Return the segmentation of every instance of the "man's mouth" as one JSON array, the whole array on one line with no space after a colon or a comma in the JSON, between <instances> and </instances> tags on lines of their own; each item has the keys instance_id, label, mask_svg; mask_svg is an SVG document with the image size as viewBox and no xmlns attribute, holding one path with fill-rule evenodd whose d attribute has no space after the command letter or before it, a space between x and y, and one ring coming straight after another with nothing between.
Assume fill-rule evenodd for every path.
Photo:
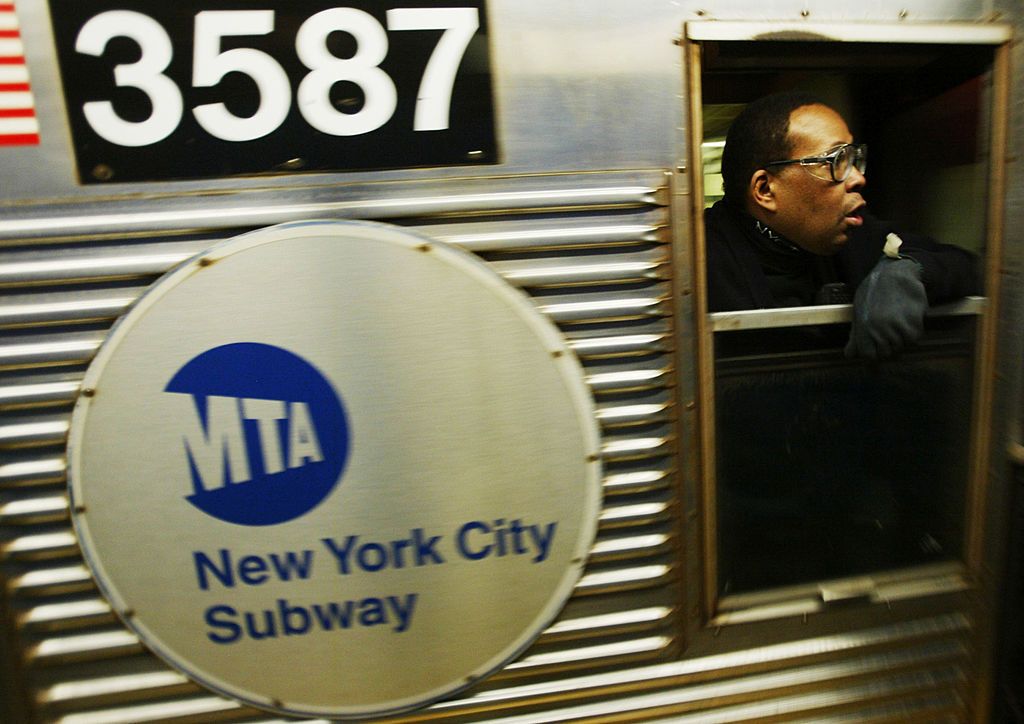
<instances>
[{"instance_id":1,"label":"man's mouth","mask_svg":"<svg viewBox=\"0 0 1024 724\"><path fill-rule=\"evenodd\" d=\"M845 214L846 223L851 226L861 226L863 223L863 218L862 214L863 210L863 205Z\"/></svg>"}]
</instances>

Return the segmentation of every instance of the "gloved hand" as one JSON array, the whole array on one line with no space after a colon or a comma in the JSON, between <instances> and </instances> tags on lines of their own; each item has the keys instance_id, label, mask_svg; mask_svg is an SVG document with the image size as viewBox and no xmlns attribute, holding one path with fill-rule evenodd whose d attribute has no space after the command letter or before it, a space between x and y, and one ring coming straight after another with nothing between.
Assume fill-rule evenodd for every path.
<instances>
[{"instance_id":1,"label":"gloved hand","mask_svg":"<svg viewBox=\"0 0 1024 724\"><path fill-rule=\"evenodd\" d=\"M856 290L853 303L854 311L853 325L845 353L847 357L862 357L873 360L888 358L906 346L917 341L923 335L923 319L928 306L926 291L922 279L922 268L915 260L906 257L892 258L886 256L881 259Z\"/></svg>"}]
</instances>

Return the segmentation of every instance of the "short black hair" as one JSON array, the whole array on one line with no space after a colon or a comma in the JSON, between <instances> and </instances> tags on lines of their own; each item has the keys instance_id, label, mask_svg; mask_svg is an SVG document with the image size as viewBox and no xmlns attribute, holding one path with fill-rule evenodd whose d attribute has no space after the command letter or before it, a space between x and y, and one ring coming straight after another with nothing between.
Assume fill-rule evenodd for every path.
<instances>
[{"instance_id":1,"label":"short black hair","mask_svg":"<svg viewBox=\"0 0 1024 724\"><path fill-rule=\"evenodd\" d=\"M791 144L788 137L789 119L792 112L798 108L811 105L827 105L814 94L800 91L790 91L762 97L750 103L743 109L730 126L723 151L721 163L725 200L736 208L743 209L747 185L754 172L772 161L789 159L791 151Z\"/></svg>"}]
</instances>

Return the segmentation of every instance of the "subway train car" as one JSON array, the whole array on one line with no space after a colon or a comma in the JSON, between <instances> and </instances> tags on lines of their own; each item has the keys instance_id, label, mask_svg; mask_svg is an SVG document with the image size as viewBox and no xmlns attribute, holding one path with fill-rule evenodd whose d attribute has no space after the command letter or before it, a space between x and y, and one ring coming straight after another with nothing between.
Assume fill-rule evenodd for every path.
<instances>
[{"instance_id":1,"label":"subway train car","mask_svg":"<svg viewBox=\"0 0 1024 724\"><path fill-rule=\"evenodd\" d=\"M1014 0L915 0L835 4L827 0L570 2L527 0L251 0L0 0L0 721L73 724L364 719L409 722L1024 721L1022 368L1024 183L1017 146L1024 141L1024 7ZM921 342L879 364L843 356L850 303L709 313L703 211L722 196L720 160L727 129L744 105L770 91L810 90L839 110L870 153L864 195L875 214L977 254L983 294L930 308Z\"/></svg>"}]
</instances>

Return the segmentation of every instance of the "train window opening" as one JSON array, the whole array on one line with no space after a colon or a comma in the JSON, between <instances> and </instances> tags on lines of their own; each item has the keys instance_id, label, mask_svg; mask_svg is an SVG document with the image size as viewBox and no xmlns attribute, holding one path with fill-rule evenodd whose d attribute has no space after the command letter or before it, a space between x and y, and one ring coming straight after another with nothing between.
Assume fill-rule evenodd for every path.
<instances>
[{"instance_id":1,"label":"train window opening","mask_svg":"<svg viewBox=\"0 0 1024 724\"><path fill-rule=\"evenodd\" d=\"M883 581L908 580L930 571L940 577L965 568L972 528L973 428L979 418L976 406L984 298L975 298L930 310L922 340L893 359L872 365L843 355L850 329L850 297L818 298L814 306L707 314L702 334L703 476L706 616L716 624L735 619L736 609L810 595L820 603L830 582L857 579L867 592ZM993 83L997 43L838 42L822 39L721 39L720 32L687 27L690 76L695 168L703 169L694 208L695 265L706 261L701 213L724 197L720 162L730 124L750 101L776 91L806 90L840 112L856 142L870 148L863 196L875 216L979 255L980 270L991 239Z\"/></svg>"},{"instance_id":2,"label":"train window opening","mask_svg":"<svg viewBox=\"0 0 1024 724\"><path fill-rule=\"evenodd\" d=\"M718 334L715 377L718 502L718 572L720 596L958 559L963 555L965 482L968 470L968 449L972 382L974 322L973 318L938 319L929 326L929 340L893 363L873 367L842 358L843 325Z\"/></svg>"},{"instance_id":3,"label":"train window opening","mask_svg":"<svg viewBox=\"0 0 1024 724\"><path fill-rule=\"evenodd\" d=\"M869 180L863 193L875 215L976 252L984 249L987 197L989 124L987 94L993 51L990 46L859 44L820 42L755 41L703 43L702 118L703 122L702 151L705 206L722 198L721 155L729 125L749 101L775 91L799 90L813 93L840 112L847 121L856 141L869 145Z\"/></svg>"}]
</instances>

